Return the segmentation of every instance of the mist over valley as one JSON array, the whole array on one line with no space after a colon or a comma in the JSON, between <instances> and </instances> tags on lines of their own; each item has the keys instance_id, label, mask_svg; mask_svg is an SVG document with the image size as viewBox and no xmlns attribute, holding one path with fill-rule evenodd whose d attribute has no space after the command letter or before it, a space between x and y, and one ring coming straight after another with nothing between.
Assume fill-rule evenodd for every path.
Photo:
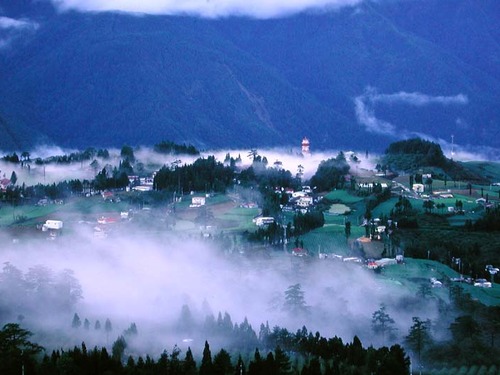
<instances>
[{"instance_id":1,"label":"mist over valley","mask_svg":"<svg viewBox=\"0 0 500 375\"><path fill-rule=\"evenodd\" d=\"M500 288L498 284L500 235L500 146L499 3L494 0L390 0L212 1L4 0L0 5L0 374L142 374L238 375L442 374L496 374L500 365Z\"/></svg>"}]
</instances>

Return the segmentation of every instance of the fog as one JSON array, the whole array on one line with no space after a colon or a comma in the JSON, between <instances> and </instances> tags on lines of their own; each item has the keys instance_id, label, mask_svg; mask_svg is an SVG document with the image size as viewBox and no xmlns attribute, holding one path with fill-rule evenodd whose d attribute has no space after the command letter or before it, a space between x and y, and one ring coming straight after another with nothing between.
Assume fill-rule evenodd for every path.
<instances>
[{"instance_id":1,"label":"fog","mask_svg":"<svg viewBox=\"0 0 500 375\"><path fill-rule=\"evenodd\" d=\"M315 173L321 161L336 157L342 151L349 162L350 155L357 156L358 163L351 162L352 173L356 170L361 174L365 170L373 170L377 163L378 154L368 154L368 159L365 152L359 152L346 150L334 150L316 151L312 150L310 154L303 155L299 147L292 147L288 148L256 149L259 156L266 157L268 163L268 167L288 169L295 177L301 165L303 172L303 181L310 179ZM252 158L249 154L249 149L229 150L207 152L203 154L214 155L220 162L224 161L226 154L229 153L231 157L236 158L241 157L241 168L246 168L252 165ZM315 147L312 143L311 148Z\"/></svg>"},{"instance_id":2,"label":"fog","mask_svg":"<svg viewBox=\"0 0 500 375\"><path fill-rule=\"evenodd\" d=\"M54 156L68 155L78 150L63 149L52 147L39 147L30 151L30 166L7 162L0 160L0 179L6 178L10 179L12 172L16 173L18 187L24 184L28 186L39 184L50 184L65 180L77 179L90 181L95 178L96 174L106 166L117 167L121 160L119 149L109 149L109 159L94 158L98 161L97 169L91 166L92 160L62 164L53 162L41 164L33 162L38 158L44 159ZM304 183L312 177L321 161L335 157L342 151L351 165L351 173L360 176L370 175L379 161L381 155L365 151L335 150L316 151L311 144L312 153L303 156L299 145L286 148L265 148L256 150L259 156L267 158L268 167L281 168L290 171L294 177L302 169L302 179ZM215 156L217 161L224 162L227 154L234 159L240 157L241 161L238 166L242 169L251 166L253 160L249 155L250 149L216 150L207 150L196 156L190 155L161 154L153 151L151 147L141 146L134 149L136 161L134 165L134 173L141 175L149 175L163 166L172 167L179 165L190 164L200 157ZM478 161L483 160L496 161L500 160L500 150L489 147L472 146L460 144L462 140L455 138L453 145L451 140L438 139L422 134L413 135L440 144L446 157L459 161ZM0 150L0 156L10 154Z\"/></svg>"},{"instance_id":3,"label":"fog","mask_svg":"<svg viewBox=\"0 0 500 375\"><path fill-rule=\"evenodd\" d=\"M11 311L12 318L20 314L24 316L23 323L37 332L44 332L45 345L57 347L63 344L78 345L83 340L89 345L108 345L133 323L137 324L140 338L136 346L138 352L158 353L177 344L182 348L186 337L195 341L190 344L196 350L201 349L204 338L194 328L189 337L178 329L182 306L188 305L195 320L201 328L209 305L213 314L228 312L234 323L242 323L246 316L258 335L260 323L268 322L271 327L278 325L293 331L305 325L309 330L318 331L328 337L338 335L349 341L357 334L365 343L382 344L373 340L370 327L372 314L384 302L388 307L388 311L398 324L401 334L405 335L413 315L434 319L437 313L434 302L418 303L401 311L401 306L415 297L395 283L381 278L360 265L331 260L301 259L276 250L266 254L253 249L244 254L237 252L229 254L211 242L206 242L177 233L149 235L127 235L130 231L125 230L110 238L98 240L84 233L73 232L54 241L20 239L16 244L4 238L0 259L1 264L10 264L39 283L43 278L32 271L40 268L56 273L70 269L81 286L83 298L69 308L55 310L48 306L33 306L22 311ZM283 309L284 292L290 286L298 283L302 286L310 313L306 315L291 315ZM82 320L89 319L92 328L98 319L102 325L108 317L114 326L110 338L71 328L71 320L76 311ZM25 297L39 303L35 293L42 293L38 289ZM11 296L6 293L3 303L23 297L19 295ZM45 302L49 305L54 302L49 298Z\"/></svg>"},{"instance_id":4,"label":"fog","mask_svg":"<svg viewBox=\"0 0 500 375\"><path fill-rule=\"evenodd\" d=\"M88 345L108 346L134 322L140 333L129 349L132 353L155 355L178 344L183 349L189 344L195 351L201 350L205 339L203 325L207 314L229 313L233 323L241 323L246 317L258 335L260 324L268 322L271 328L276 325L295 331L305 325L311 331L330 337L337 335L349 342L357 334L365 345L383 345L371 330L372 313L385 303L387 311L396 322L398 339L406 335L413 316L434 320L438 314L435 300L420 301L411 290L360 265L336 261L294 257L281 250L265 250L221 245L222 241L202 239L195 227L191 232L174 227L167 231L145 221L140 225L134 220L122 225L107 238L95 238L89 218L101 213L76 213L65 224L63 235L52 242L38 235L15 234L13 238L0 231L0 262L3 266L0 276L0 320L17 321L22 314L22 323L36 333L35 339L48 348L78 345L83 341ZM33 167L29 173L17 164L0 162L1 173L9 177L12 170L18 171L19 183L56 181L75 178L94 178L88 162L65 165L47 164L43 175L40 167ZM321 161L336 156L339 150L316 152L303 156L297 148L256 150L259 155L267 158L269 166L281 167L295 174L300 164L304 169L304 182L313 175ZM136 160L149 168L158 168L165 165L190 163L199 156L157 154L145 146L134 149ZM309 310L308 314L292 314L284 308L285 292L293 284L300 284ZM373 169L379 155L343 151L349 161L354 154L360 162L351 162L352 170L360 174ZM241 168L251 165L250 150L222 150L202 153L202 158L212 154L222 163L228 152L233 159L241 156ZM181 311L187 304L195 322L189 330L181 329ZM74 313L90 322L90 330L70 328ZM113 323L113 331L109 334L92 329L98 320L103 327L107 318ZM99 162L117 165L120 160L120 150L110 150L110 158ZM33 150L32 157L44 155L39 151ZM68 150L52 150L64 155ZM19 272L6 273L11 267Z\"/></svg>"}]
</instances>

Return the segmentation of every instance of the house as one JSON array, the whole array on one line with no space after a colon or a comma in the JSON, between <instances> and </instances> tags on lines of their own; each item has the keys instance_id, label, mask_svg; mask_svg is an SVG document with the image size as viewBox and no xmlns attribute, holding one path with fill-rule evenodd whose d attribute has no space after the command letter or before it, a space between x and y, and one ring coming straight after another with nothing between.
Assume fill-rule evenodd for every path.
<instances>
[{"instance_id":1,"label":"house","mask_svg":"<svg viewBox=\"0 0 500 375\"><path fill-rule=\"evenodd\" d=\"M272 217L257 217L253 219L253 222L258 226L268 225L274 223L274 218Z\"/></svg>"},{"instance_id":2,"label":"house","mask_svg":"<svg viewBox=\"0 0 500 375\"><path fill-rule=\"evenodd\" d=\"M299 247L295 247L297 248L292 249L292 255L295 256L300 257L304 257L308 255L308 253L306 249Z\"/></svg>"},{"instance_id":3,"label":"house","mask_svg":"<svg viewBox=\"0 0 500 375\"><path fill-rule=\"evenodd\" d=\"M297 206L304 208L306 208L313 204L313 198L309 196L304 196L299 198L296 204L297 204Z\"/></svg>"},{"instance_id":4,"label":"house","mask_svg":"<svg viewBox=\"0 0 500 375\"><path fill-rule=\"evenodd\" d=\"M103 191L101 194L102 198L106 201L108 200L112 200L114 196L114 193L109 191Z\"/></svg>"},{"instance_id":5,"label":"house","mask_svg":"<svg viewBox=\"0 0 500 375\"><path fill-rule=\"evenodd\" d=\"M42 227L42 231L57 230L61 230L63 227L63 222L59 220L46 220Z\"/></svg>"},{"instance_id":6,"label":"house","mask_svg":"<svg viewBox=\"0 0 500 375\"><path fill-rule=\"evenodd\" d=\"M431 285L434 288L439 288L443 286L442 282L433 277L433 278L430 279Z\"/></svg>"},{"instance_id":7,"label":"house","mask_svg":"<svg viewBox=\"0 0 500 375\"><path fill-rule=\"evenodd\" d=\"M415 183L412 187L413 191L415 191L417 193L423 193L424 191L424 186L423 184Z\"/></svg>"},{"instance_id":8,"label":"house","mask_svg":"<svg viewBox=\"0 0 500 375\"><path fill-rule=\"evenodd\" d=\"M0 179L0 190L4 191L8 188L7 187L11 185L11 180L6 178L2 179Z\"/></svg>"},{"instance_id":9,"label":"house","mask_svg":"<svg viewBox=\"0 0 500 375\"><path fill-rule=\"evenodd\" d=\"M62 221L58 220L46 220L46 221L42 226L42 231L44 232L48 232L49 237L47 238L53 240L57 237L62 233L63 223Z\"/></svg>"},{"instance_id":10,"label":"house","mask_svg":"<svg viewBox=\"0 0 500 375\"><path fill-rule=\"evenodd\" d=\"M375 261L375 263L380 267L384 267L389 265L393 265L397 264L397 260L394 258L382 258Z\"/></svg>"},{"instance_id":11,"label":"house","mask_svg":"<svg viewBox=\"0 0 500 375\"><path fill-rule=\"evenodd\" d=\"M478 204L485 205L487 202L488 201L484 198L479 198L475 200L475 203Z\"/></svg>"},{"instance_id":12,"label":"house","mask_svg":"<svg viewBox=\"0 0 500 375\"><path fill-rule=\"evenodd\" d=\"M119 220L116 218L112 217L108 217L102 216L97 220L98 224L105 225L113 224L117 222Z\"/></svg>"},{"instance_id":13,"label":"house","mask_svg":"<svg viewBox=\"0 0 500 375\"><path fill-rule=\"evenodd\" d=\"M473 285L477 287L487 288L491 288L493 284L485 279L476 279Z\"/></svg>"},{"instance_id":14,"label":"house","mask_svg":"<svg viewBox=\"0 0 500 375\"><path fill-rule=\"evenodd\" d=\"M132 187L132 190L142 192L151 191L153 190L153 186L151 185L140 185Z\"/></svg>"},{"instance_id":15,"label":"house","mask_svg":"<svg viewBox=\"0 0 500 375\"><path fill-rule=\"evenodd\" d=\"M302 191L297 191L292 193L292 198L299 198L304 197L308 195L306 192Z\"/></svg>"},{"instance_id":16,"label":"house","mask_svg":"<svg viewBox=\"0 0 500 375\"><path fill-rule=\"evenodd\" d=\"M206 203L206 197L202 196L195 196L197 197L192 197L192 201L190 206L191 208L196 207L200 207L205 205Z\"/></svg>"}]
</instances>

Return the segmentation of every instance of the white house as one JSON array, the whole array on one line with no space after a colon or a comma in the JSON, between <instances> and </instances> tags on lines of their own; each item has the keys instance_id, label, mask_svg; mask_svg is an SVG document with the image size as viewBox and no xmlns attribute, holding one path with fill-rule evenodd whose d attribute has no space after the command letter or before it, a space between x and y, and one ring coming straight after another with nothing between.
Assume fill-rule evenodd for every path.
<instances>
[{"instance_id":1,"label":"white house","mask_svg":"<svg viewBox=\"0 0 500 375\"><path fill-rule=\"evenodd\" d=\"M197 197L192 197L192 201L190 207L200 207L205 205L206 203L206 197L202 196L195 196Z\"/></svg>"},{"instance_id":2,"label":"white house","mask_svg":"<svg viewBox=\"0 0 500 375\"><path fill-rule=\"evenodd\" d=\"M253 219L253 222L258 226L268 225L274 223L274 218L272 217L258 217Z\"/></svg>"},{"instance_id":3,"label":"white house","mask_svg":"<svg viewBox=\"0 0 500 375\"><path fill-rule=\"evenodd\" d=\"M297 206L301 207L305 207L306 208L313 204L313 198L309 196L302 196L304 197L300 197L297 202Z\"/></svg>"},{"instance_id":4,"label":"white house","mask_svg":"<svg viewBox=\"0 0 500 375\"><path fill-rule=\"evenodd\" d=\"M43 231L52 230L61 230L63 227L63 222L59 220L46 220L45 224L43 224L42 229Z\"/></svg>"},{"instance_id":5,"label":"white house","mask_svg":"<svg viewBox=\"0 0 500 375\"><path fill-rule=\"evenodd\" d=\"M417 193L423 193L424 191L424 186L423 184L415 183L414 185L413 183L412 189Z\"/></svg>"}]
</instances>

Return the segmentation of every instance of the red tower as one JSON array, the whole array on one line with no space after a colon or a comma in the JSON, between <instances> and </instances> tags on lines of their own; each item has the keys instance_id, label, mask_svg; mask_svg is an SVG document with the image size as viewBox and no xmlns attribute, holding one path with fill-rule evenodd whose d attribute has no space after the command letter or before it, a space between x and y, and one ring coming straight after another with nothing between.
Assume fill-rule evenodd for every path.
<instances>
[{"instance_id":1,"label":"red tower","mask_svg":"<svg viewBox=\"0 0 500 375\"><path fill-rule=\"evenodd\" d=\"M305 136L302 141L301 147L302 151L302 154L307 155L305 154L310 154L310 143L309 141Z\"/></svg>"}]
</instances>

